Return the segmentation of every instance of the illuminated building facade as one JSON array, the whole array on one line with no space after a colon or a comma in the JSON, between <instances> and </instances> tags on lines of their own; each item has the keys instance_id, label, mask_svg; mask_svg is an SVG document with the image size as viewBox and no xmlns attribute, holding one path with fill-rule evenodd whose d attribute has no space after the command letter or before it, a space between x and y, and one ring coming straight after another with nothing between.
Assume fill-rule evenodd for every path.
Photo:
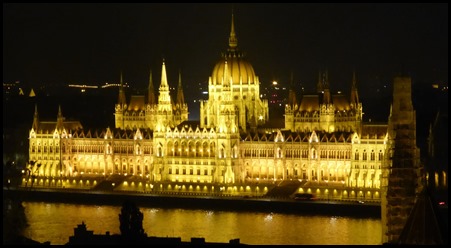
<instances>
[{"instance_id":1,"label":"illuminated building facade","mask_svg":"<svg viewBox=\"0 0 451 248\"><path fill-rule=\"evenodd\" d=\"M298 180L304 183L323 183L358 189L365 194L365 189L379 191L381 184L381 168L387 148L387 137L388 124L362 123L362 105L359 101L355 74L352 81L350 98L340 95L331 95L327 73L320 74L317 95L303 95L297 103L296 92L291 90L285 109L285 125L274 129L264 128L269 119L268 101L260 98L260 82L251 65L239 49L232 18L228 49L213 69L208 88L208 100L200 102L200 121L188 121L188 108L185 102L180 77L176 100L171 99L165 64L163 61L158 99L155 95L151 75L148 95L133 95L128 104L122 86L119 91L119 98L115 108L115 128L98 131L86 131L79 125L64 122L60 110L57 123L43 125L38 119L37 110L29 138L30 145L29 158L42 166L31 169L39 175L52 177L57 176L73 177L82 174L143 176L150 182L189 182L230 184L252 182L271 182L283 180Z\"/></svg>"}]
</instances>

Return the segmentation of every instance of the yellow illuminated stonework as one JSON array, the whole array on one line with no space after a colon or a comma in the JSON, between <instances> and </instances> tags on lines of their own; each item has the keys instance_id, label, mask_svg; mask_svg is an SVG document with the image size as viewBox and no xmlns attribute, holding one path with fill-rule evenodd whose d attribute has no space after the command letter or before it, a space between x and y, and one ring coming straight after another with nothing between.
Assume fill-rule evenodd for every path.
<instances>
[{"instance_id":1,"label":"yellow illuminated stonework","mask_svg":"<svg viewBox=\"0 0 451 248\"><path fill-rule=\"evenodd\" d=\"M227 50L213 68L209 81L208 100L200 102L200 121L188 121L188 107L184 100L180 76L176 99L171 99L169 83L166 73L166 61L162 61L160 85L156 96L151 74L149 81L149 90L146 95L132 95L128 102L124 94L122 75L118 101L114 109L115 127L97 131L84 129L79 122L65 121L60 107L56 122L40 122L36 108L32 127L29 133L29 159L37 163L30 164L28 169L34 176L46 178L65 178L65 181L40 181L24 180L24 184L39 186L59 185L68 188L102 187L102 178L113 181L108 186L120 190L200 192L208 193L219 192L226 194L249 194L263 195L281 181L296 181L300 183L299 192L311 192L327 197L358 196L359 191L363 197L379 198L381 183L381 166L387 150L387 124L362 123L362 105L358 98L355 75L352 84L351 97L347 98L343 95L330 95L327 73L320 74L319 93L315 95L304 95L300 102L292 101L285 107L285 125L272 132L262 127L269 119L268 101L260 98L260 82L252 66L238 48L233 21ZM115 178L127 178L124 182Z\"/></svg>"}]
</instances>

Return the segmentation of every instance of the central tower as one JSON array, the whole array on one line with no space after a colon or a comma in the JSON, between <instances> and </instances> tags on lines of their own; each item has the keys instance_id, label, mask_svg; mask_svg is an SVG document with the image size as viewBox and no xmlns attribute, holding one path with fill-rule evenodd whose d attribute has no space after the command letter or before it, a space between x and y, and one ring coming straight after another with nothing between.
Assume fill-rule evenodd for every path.
<instances>
[{"instance_id":1,"label":"central tower","mask_svg":"<svg viewBox=\"0 0 451 248\"><path fill-rule=\"evenodd\" d=\"M215 64L212 74L209 78L209 100L201 102L200 111L200 121L201 127L221 127L221 125L226 125L225 119L237 126L241 132L246 132L249 128L254 129L259 125L263 124L267 121L269 116L267 100L260 99L259 79L255 74L253 67L245 58L244 53L238 50L238 42L235 31L233 14L232 13L231 28L229 39L229 45L227 51L222 54L222 58Z\"/></svg>"}]
</instances>

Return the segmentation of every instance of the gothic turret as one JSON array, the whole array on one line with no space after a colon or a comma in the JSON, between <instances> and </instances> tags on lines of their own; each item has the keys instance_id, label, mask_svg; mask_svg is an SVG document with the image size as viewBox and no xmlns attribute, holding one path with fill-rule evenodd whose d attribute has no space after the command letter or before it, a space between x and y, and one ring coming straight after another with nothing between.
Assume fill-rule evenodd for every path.
<instances>
[{"instance_id":1,"label":"gothic turret","mask_svg":"<svg viewBox=\"0 0 451 248\"><path fill-rule=\"evenodd\" d=\"M63 124L64 120L64 118L62 114L61 105L59 105L58 110L57 120L56 127L58 130L62 130L64 128Z\"/></svg>"},{"instance_id":2,"label":"gothic turret","mask_svg":"<svg viewBox=\"0 0 451 248\"><path fill-rule=\"evenodd\" d=\"M235 33L234 20L234 16L232 12L231 29L229 39L229 50L235 50L238 44L238 41Z\"/></svg>"},{"instance_id":3,"label":"gothic turret","mask_svg":"<svg viewBox=\"0 0 451 248\"><path fill-rule=\"evenodd\" d=\"M291 105L293 106L297 104L296 94L294 84L293 78L293 74L291 74L291 79L289 91L287 104Z\"/></svg>"},{"instance_id":4,"label":"gothic turret","mask_svg":"<svg viewBox=\"0 0 451 248\"><path fill-rule=\"evenodd\" d=\"M148 96L147 103L151 105L157 104L156 103L156 99L155 95L153 82L152 77L152 71L150 70L149 82L148 91Z\"/></svg>"},{"instance_id":5,"label":"gothic turret","mask_svg":"<svg viewBox=\"0 0 451 248\"><path fill-rule=\"evenodd\" d=\"M37 132L39 127L39 118L38 114L37 105L35 105L35 109L33 121L32 128L35 132Z\"/></svg>"},{"instance_id":6,"label":"gothic turret","mask_svg":"<svg viewBox=\"0 0 451 248\"><path fill-rule=\"evenodd\" d=\"M320 70L318 73L317 91L317 93L323 93L324 88L323 83L323 76Z\"/></svg>"},{"instance_id":7,"label":"gothic turret","mask_svg":"<svg viewBox=\"0 0 451 248\"><path fill-rule=\"evenodd\" d=\"M324 104L330 104L332 103L331 100L330 88L328 76L328 72L326 69L326 71L323 78L323 86L324 90L323 101Z\"/></svg>"},{"instance_id":8,"label":"gothic turret","mask_svg":"<svg viewBox=\"0 0 451 248\"><path fill-rule=\"evenodd\" d=\"M184 95L183 90L181 78L181 72L179 72L179 78L177 94L177 99L176 103L182 105L186 104L185 103Z\"/></svg>"},{"instance_id":9,"label":"gothic turret","mask_svg":"<svg viewBox=\"0 0 451 248\"><path fill-rule=\"evenodd\" d=\"M124 89L123 82L123 78L122 73L121 71L120 78L120 87L119 91L118 104L122 105L126 104L126 99Z\"/></svg>"},{"instance_id":10,"label":"gothic turret","mask_svg":"<svg viewBox=\"0 0 451 248\"><path fill-rule=\"evenodd\" d=\"M356 74L354 70L353 75L351 91L350 100L350 104L356 106L358 105L359 101L358 93L356 83Z\"/></svg>"}]
</instances>

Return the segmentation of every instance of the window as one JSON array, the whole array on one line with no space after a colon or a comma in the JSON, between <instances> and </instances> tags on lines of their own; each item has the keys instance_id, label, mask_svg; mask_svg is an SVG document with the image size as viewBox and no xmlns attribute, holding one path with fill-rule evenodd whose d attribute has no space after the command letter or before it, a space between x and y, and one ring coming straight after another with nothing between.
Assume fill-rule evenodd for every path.
<instances>
[{"instance_id":1,"label":"window","mask_svg":"<svg viewBox=\"0 0 451 248\"><path fill-rule=\"evenodd\" d=\"M382 150L379 151L378 160L381 161L383 160L383 155Z\"/></svg>"}]
</instances>

